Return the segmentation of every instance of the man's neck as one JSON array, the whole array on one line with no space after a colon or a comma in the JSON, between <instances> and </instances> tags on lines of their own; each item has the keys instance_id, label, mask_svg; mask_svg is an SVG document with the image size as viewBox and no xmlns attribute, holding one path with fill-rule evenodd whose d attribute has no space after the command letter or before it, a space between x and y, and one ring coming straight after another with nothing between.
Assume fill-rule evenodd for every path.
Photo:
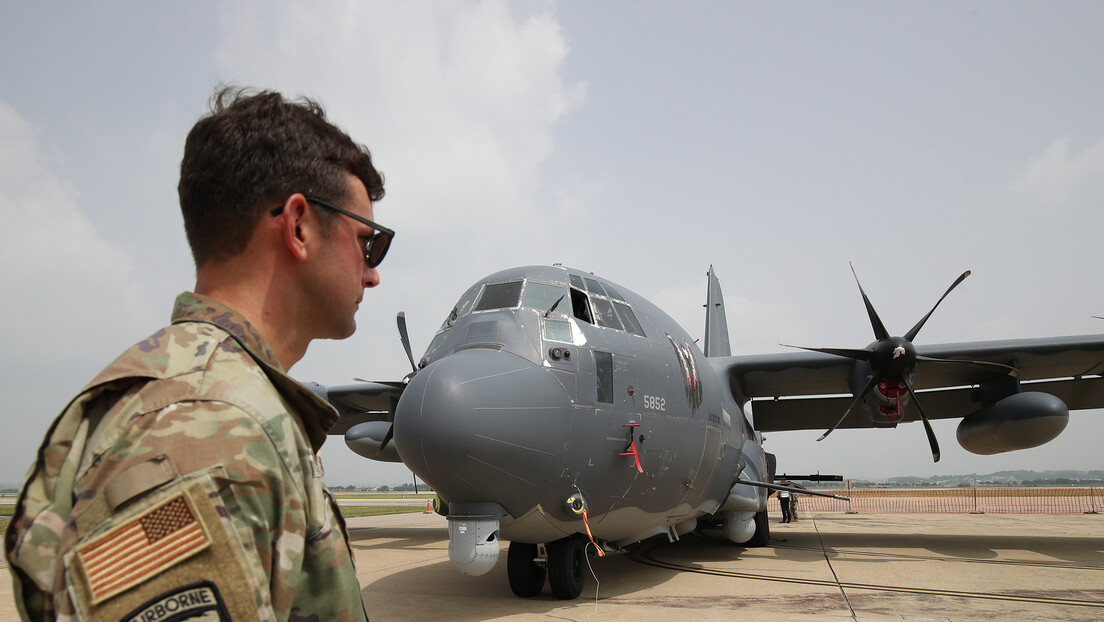
<instances>
[{"instance_id":1,"label":"man's neck","mask_svg":"<svg viewBox=\"0 0 1104 622\"><path fill-rule=\"evenodd\" d=\"M286 310L288 306L288 294L272 280L258 279L255 273L248 277L227 269L212 268L199 270L194 292L212 298L241 314L268 343L281 366L287 371L304 356L310 340L303 336L298 324Z\"/></svg>"}]
</instances>

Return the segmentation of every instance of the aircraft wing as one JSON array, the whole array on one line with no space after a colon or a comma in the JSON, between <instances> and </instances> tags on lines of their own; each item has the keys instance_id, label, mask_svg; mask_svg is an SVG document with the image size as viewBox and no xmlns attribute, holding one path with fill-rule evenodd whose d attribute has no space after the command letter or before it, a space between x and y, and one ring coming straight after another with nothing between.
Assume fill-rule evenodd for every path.
<instances>
[{"instance_id":1,"label":"aircraft wing","mask_svg":"<svg viewBox=\"0 0 1104 622\"><path fill-rule=\"evenodd\" d=\"M963 417L981 408L979 384L1004 376L999 370L966 363L973 360L1016 366L1023 390L1050 393L1062 399L1070 409L1104 408L1104 335L1081 336L960 343L917 347L917 353L923 357L963 360L963 365L917 361L914 388L921 393L925 412L930 419ZM761 431L824 429L833 424L852 402L854 360L817 352L786 353L715 358L710 360L726 373L734 396L742 403L752 399L755 428ZM838 428L872 428L870 418L860 409L854 409ZM919 414L910 403L904 411L903 421L919 420Z\"/></svg>"},{"instance_id":2,"label":"aircraft wing","mask_svg":"<svg viewBox=\"0 0 1104 622\"><path fill-rule=\"evenodd\" d=\"M324 397L330 401L338 411L340 416L338 422L329 431L330 435L343 434L352 426L367 421L389 421L392 412L405 386L403 382L359 382L354 384L326 387L314 386L315 391L322 389Z\"/></svg>"}]
</instances>

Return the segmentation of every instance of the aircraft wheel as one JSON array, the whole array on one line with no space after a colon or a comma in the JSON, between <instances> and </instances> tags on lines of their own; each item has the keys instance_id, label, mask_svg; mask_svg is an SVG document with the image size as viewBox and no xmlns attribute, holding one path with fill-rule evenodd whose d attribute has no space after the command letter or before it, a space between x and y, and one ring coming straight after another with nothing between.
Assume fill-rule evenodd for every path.
<instances>
[{"instance_id":1,"label":"aircraft wheel","mask_svg":"<svg viewBox=\"0 0 1104 622\"><path fill-rule=\"evenodd\" d=\"M537 596L543 589L547 573L546 567L534 561L537 556L537 544L511 541L508 550L507 567L510 586L513 593L518 597L529 598Z\"/></svg>"},{"instance_id":2,"label":"aircraft wheel","mask_svg":"<svg viewBox=\"0 0 1104 622\"><path fill-rule=\"evenodd\" d=\"M769 518L766 510L757 512L754 518L755 528L754 534L750 540L744 544L748 547L763 547L768 545L770 533L769 524Z\"/></svg>"},{"instance_id":3,"label":"aircraft wheel","mask_svg":"<svg viewBox=\"0 0 1104 622\"><path fill-rule=\"evenodd\" d=\"M586 541L579 533L572 536L554 541L548 545L548 578L553 593L556 598L564 600L571 600L577 598L581 593L585 578L586 566Z\"/></svg>"}]
</instances>

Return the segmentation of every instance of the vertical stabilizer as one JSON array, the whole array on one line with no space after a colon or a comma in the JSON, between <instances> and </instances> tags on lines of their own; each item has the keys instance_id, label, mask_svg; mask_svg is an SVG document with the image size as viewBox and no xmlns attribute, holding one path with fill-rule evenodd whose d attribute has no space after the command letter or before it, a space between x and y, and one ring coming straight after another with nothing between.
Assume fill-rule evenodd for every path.
<instances>
[{"instance_id":1,"label":"vertical stabilizer","mask_svg":"<svg viewBox=\"0 0 1104 622\"><path fill-rule=\"evenodd\" d=\"M728 328L721 287L711 265L708 272L708 289L706 307L706 320L704 354L708 357L724 357L731 356Z\"/></svg>"}]
</instances>

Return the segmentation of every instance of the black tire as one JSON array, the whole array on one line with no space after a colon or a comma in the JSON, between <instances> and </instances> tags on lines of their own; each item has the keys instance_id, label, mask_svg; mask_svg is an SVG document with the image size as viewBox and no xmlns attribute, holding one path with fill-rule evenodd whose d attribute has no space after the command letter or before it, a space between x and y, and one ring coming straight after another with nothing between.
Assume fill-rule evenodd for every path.
<instances>
[{"instance_id":1,"label":"black tire","mask_svg":"<svg viewBox=\"0 0 1104 622\"><path fill-rule=\"evenodd\" d=\"M511 542L508 549L507 569L510 586L512 591L516 596L524 598L531 598L540 594L544 586L547 573L545 566L534 561L537 556L537 545L531 543Z\"/></svg>"},{"instance_id":2,"label":"black tire","mask_svg":"<svg viewBox=\"0 0 1104 622\"><path fill-rule=\"evenodd\" d=\"M755 532L751 539L746 542L743 546L750 547L764 547L768 545L770 535L769 522L769 518L766 510L757 512L754 518L755 526Z\"/></svg>"},{"instance_id":3,"label":"black tire","mask_svg":"<svg viewBox=\"0 0 1104 622\"><path fill-rule=\"evenodd\" d=\"M587 541L578 534L552 542L548 547L548 578L554 597L563 600L572 600L577 598L582 592L587 570L586 551Z\"/></svg>"}]
</instances>

